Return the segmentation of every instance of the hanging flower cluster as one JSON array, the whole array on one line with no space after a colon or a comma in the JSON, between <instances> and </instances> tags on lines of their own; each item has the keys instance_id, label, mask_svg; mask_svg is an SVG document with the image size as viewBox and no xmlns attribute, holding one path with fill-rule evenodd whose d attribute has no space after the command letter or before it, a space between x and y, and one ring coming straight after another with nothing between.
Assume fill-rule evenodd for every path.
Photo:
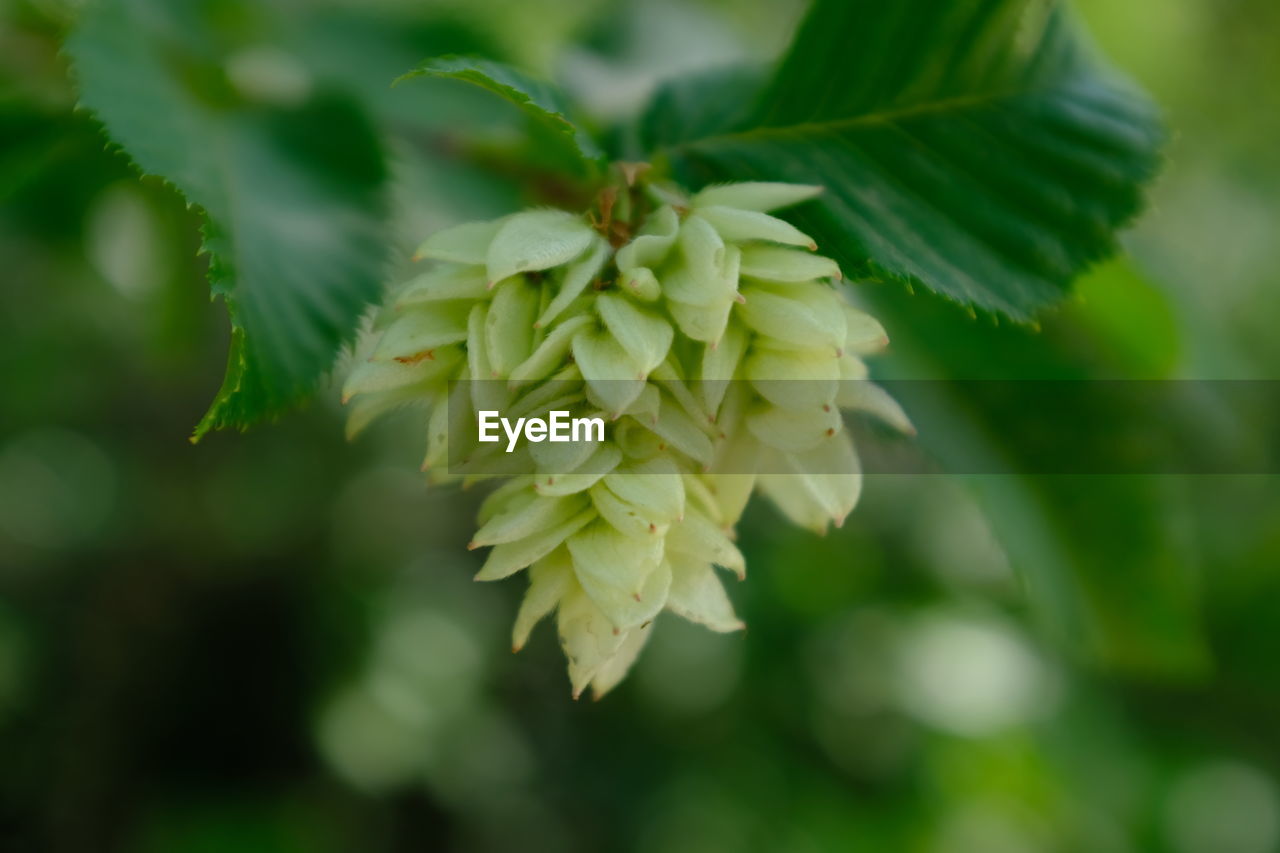
<instances>
[{"instance_id":1,"label":"hanging flower cluster","mask_svg":"<svg viewBox=\"0 0 1280 853\"><path fill-rule=\"evenodd\" d=\"M343 390L352 407L348 429L358 431L380 414L409 402L429 408L426 471L442 482L462 476L452 463L475 434L452 423L460 407L448 404L451 380L466 380L470 406L517 412L552 407L597 414L609 424L606 440L588 445L529 444L524 450L529 469L508 479L484 501L471 548L490 548L478 580L497 580L527 569L529 587L514 626L513 646L520 649L539 620L554 612L575 698L590 684L598 698L621 680L642 648L653 620L664 608L718 632L741 629L715 567L745 577L745 560L734 543L734 528L755 488L767 494L791 521L818 531L842 522L859 498L858 459L839 410L864 409L903 429L911 428L895 402L867 381L863 358L888 344L879 322L844 301L837 264L817 254L813 239L768 212L811 199L821 188L777 183L738 183L711 187L691 196L655 184L625 189L589 217L543 208L449 229L431 236L417 252L435 266L403 287L378 322L368 359L358 361ZM462 454L468 459L487 450L476 445Z\"/></svg>"}]
</instances>

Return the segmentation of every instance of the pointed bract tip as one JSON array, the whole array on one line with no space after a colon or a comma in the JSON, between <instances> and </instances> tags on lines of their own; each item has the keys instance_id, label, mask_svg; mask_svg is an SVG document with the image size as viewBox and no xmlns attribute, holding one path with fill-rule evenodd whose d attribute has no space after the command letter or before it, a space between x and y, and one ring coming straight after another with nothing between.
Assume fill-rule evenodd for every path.
<instances>
[{"instance_id":1,"label":"pointed bract tip","mask_svg":"<svg viewBox=\"0 0 1280 853\"><path fill-rule=\"evenodd\" d=\"M629 188L636 184L638 178L652 168L650 163L645 162L623 162L618 165Z\"/></svg>"},{"instance_id":2,"label":"pointed bract tip","mask_svg":"<svg viewBox=\"0 0 1280 853\"><path fill-rule=\"evenodd\" d=\"M734 300L739 304L746 304L747 301L745 296L740 292L735 292Z\"/></svg>"},{"instance_id":3,"label":"pointed bract tip","mask_svg":"<svg viewBox=\"0 0 1280 853\"><path fill-rule=\"evenodd\" d=\"M482 547L478 542L472 541L467 544L466 548L468 551L472 551Z\"/></svg>"}]
</instances>

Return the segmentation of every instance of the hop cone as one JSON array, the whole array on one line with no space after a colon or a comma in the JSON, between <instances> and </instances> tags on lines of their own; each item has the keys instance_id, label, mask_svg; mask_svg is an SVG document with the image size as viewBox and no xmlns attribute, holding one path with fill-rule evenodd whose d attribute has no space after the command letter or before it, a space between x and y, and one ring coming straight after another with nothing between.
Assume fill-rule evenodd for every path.
<instances>
[{"instance_id":1,"label":"hop cone","mask_svg":"<svg viewBox=\"0 0 1280 853\"><path fill-rule=\"evenodd\" d=\"M526 448L533 471L511 477L484 501L471 547L490 549L477 580L497 580L527 569L529 586L514 625L513 647L522 648L536 622L554 612L575 698L590 684L597 698L620 682L640 651L655 617L664 608L718 632L742 629L717 573L717 566L744 578L746 561L734 543L734 529L754 489L767 494L791 521L817 531L842 522L859 498L858 458L838 410L864 409L905 430L910 428L899 407L880 389L864 380L863 356L882 350L888 340L878 321L848 304L836 286L841 273L807 235L767 212L810 199L820 188L776 183L741 183L710 187L694 195L652 185L625 188L589 216L544 208L444 230L425 240L416 255L434 266L404 286L379 319L368 359L359 361L345 385L352 434L383 413L408 403L429 409L426 469L437 481L452 480L449 444L468 440L450 422L450 380L470 380L471 404L505 411L558 401L565 408L600 414L609 423L605 441L585 447L539 444Z\"/></svg>"}]
</instances>

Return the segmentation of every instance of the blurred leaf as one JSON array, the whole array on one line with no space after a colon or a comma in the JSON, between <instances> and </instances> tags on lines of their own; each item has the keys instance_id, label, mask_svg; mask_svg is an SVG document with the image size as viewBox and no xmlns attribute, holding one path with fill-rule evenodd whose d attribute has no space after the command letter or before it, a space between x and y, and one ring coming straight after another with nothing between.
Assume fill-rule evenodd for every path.
<instances>
[{"instance_id":1,"label":"blurred leaf","mask_svg":"<svg viewBox=\"0 0 1280 853\"><path fill-rule=\"evenodd\" d=\"M1125 366L1124 375L1130 377L1167 378L1175 368L1180 352L1177 321L1167 296L1155 287L1129 259L1120 258L1101 266L1082 277L1076 287L1077 302L1070 303L1063 309L1067 320L1076 320L1092 334L1096 348L1108 353L1116 364Z\"/></svg>"},{"instance_id":2,"label":"blurred leaf","mask_svg":"<svg viewBox=\"0 0 1280 853\"><path fill-rule=\"evenodd\" d=\"M798 209L794 219L853 274L919 283L953 300L1023 320L1061 298L1080 269L1112 252L1114 231L1141 208L1143 184L1157 171L1163 129L1147 98L1097 68L1058 3L1012 0L972 3L953 0L904 0L894 4L863 0L816 0L790 48L747 120L704 126L703 113L725 116L725 95L709 78L704 85L681 84L660 94L642 135L665 149L677 171L693 182L760 179L824 184L830 191L816 203Z\"/></svg>"},{"instance_id":3,"label":"blurred leaf","mask_svg":"<svg viewBox=\"0 0 1280 853\"><path fill-rule=\"evenodd\" d=\"M1061 474L1044 470L1045 460L1032 449L1039 438L1033 425L1041 415L1019 407L1032 393L1026 390L1003 400L999 394L942 399L926 393L901 401L919 430L918 441L945 469L1015 472L964 476L1025 586L1027 599L1044 631L1064 648L1111 669L1172 678L1197 678L1211 665L1198 600L1199 557L1188 541L1179 479L1158 475ZM1003 378L1050 383L1127 375L1145 368L1142 362L1090 360L1079 353L1098 350L1090 329L1057 319L1038 334L1024 327L965 320L954 307L937 298L881 287L868 292L892 339L893 357L880 365L897 378ZM1124 382L1086 384L1094 393L1072 395L1082 410L1071 417L1098 424L1098 436L1108 436L1105 424L1149 423L1143 395L1123 396ZM971 389L975 383L955 383L955 390Z\"/></svg>"},{"instance_id":4,"label":"blurred leaf","mask_svg":"<svg viewBox=\"0 0 1280 853\"><path fill-rule=\"evenodd\" d=\"M712 70L674 79L656 91L640 123L641 145L645 151L654 151L663 147L696 142L713 137L741 126L747 121L754 102L767 79L765 69L751 66L736 66Z\"/></svg>"},{"instance_id":5,"label":"blurred leaf","mask_svg":"<svg viewBox=\"0 0 1280 853\"><path fill-rule=\"evenodd\" d=\"M391 86L393 81L425 56L458 53L496 54L497 49L492 39L449 18L439 8L412 6L392 9L366 6L324 5L320 7L299 5L278 30L287 47L305 59L309 70L325 85L351 93L375 118L398 130L433 132L457 127L464 120L469 128L494 124L508 127L512 122L505 105L473 87L435 86Z\"/></svg>"},{"instance_id":6,"label":"blurred leaf","mask_svg":"<svg viewBox=\"0 0 1280 853\"><path fill-rule=\"evenodd\" d=\"M246 427L304 399L331 368L340 348L352 340L361 312L379 293L386 245L383 201L384 164L378 140L361 111L345 101L324 95L304 96L297 103L257 102L233 86L210 44L226 5L174 6L154 0L102 0L89 8L67 43L84 102L143 172L163 177L206 213L204 249L210 254L209 277L213 294L225 297L232 320L231 351L224 385L195 432L196 440L211 428Z\"/></svg>"},{"instance_id":7,"label":"blurred leaf","mask_svg":"<svg viewBox=\"0 0 1280 853\"><path fill-rule=\"evenodd\" d=\"M591 136L570 118L572 113L563 94L548 83L535 79L508 65L474 57L447 56L427 60L420 67L401 78L430 77L457 79L477 85L504 98L517 106L539 125L553 130L559 138L568 139L585 170L589 171L603 162L604 154Z\"/></svg>"}]
</instances>

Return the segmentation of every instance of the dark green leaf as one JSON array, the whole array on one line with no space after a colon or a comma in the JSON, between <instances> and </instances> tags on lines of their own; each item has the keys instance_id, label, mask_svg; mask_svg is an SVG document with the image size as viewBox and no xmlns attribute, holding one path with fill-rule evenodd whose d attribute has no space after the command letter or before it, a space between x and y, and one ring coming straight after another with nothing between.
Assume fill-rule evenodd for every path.
<instances>
[{"instance_id":1,"label":"dark green leaf","mask_svg":"<svg viewBox=\"0 0 1280 853\"><path fill-rule=\"evenodd\" d=\"M67 43L83 100L143 172L163 177L206 213L205 249L209 254L212 292L226 299L233 327L227 377L213 404L194 432L196 439L210 429L247 426L303 400L331 368L341 347L352 340L361 312L379 293L386 246L383 199L384 166L378 140L361 112L344 101L320 95L286 105L255 102L231 84L221 57L210 46L217 26L207 4L166 4L153 0L101 0L90 7Z\"/></svg>"},{"instance_id":2,"label":"dark green leaf","mask_svg":"<svg viewBox=\"0 0 1280 853\"><path fill-rule=\"evenodd\" d=\"M740 127L748 119L754 102L767 79L764 68L750 66L730 66L675 79L656 92L641 125L641 143L645 150L650 151L683 143L694 143Z\"/></svg>"},{"instance_id":3,"label":"dark green leaf","mask_svg":"<svg viewBox=\"0 0 1280 853\"><path fill-rule=\"evenodd\" d=\"M603 161L604 154L593 138L571 118L572 113L562 93L548 83L531 77L508 65L476 57L445 56L427 60L420 67L401 78L430 77L457 79L480 86L512 102L539 124L551 129L571 144L576 154L588 168Z\"/></svg>"},{"instance_id":4,"label":"dark green leaf","mask_svg":"<svg viewBox=\"0 0 1280 853\"><path fill-rule=\"evenodd\" d=\"M825 184L829 192L817 202L797 209L793 218L852 274L919 283L952 299L1022 320L1060 299L1079 270L1113 251L1114 231L1142 207L1142 187L1157 170L1163 130L1147 99L1093 63L1059 5L1035 0L899 0L817 0L750 117L732 124L715 122L698 137L705 112L723 115L723 95L712 86L666 90L646 117L647 137L666 152L686 181L766 179Z\"/></svg>"}]
</instances>

